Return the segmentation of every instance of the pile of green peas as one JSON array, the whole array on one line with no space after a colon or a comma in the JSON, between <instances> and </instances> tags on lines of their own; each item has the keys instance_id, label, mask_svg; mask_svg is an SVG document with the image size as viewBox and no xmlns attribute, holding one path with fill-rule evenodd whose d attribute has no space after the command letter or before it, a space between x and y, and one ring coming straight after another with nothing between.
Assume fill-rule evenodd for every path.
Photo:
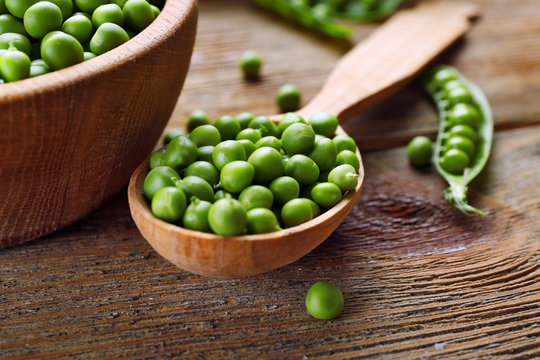
<instances>
[{"instance_id":1,"label":"pile of green peas","mask_svg":"<svg viewBox=\"0 0 540 360\"><path fill-rule=\"evenodd\" d=\"M194 230L226 236L267 233L299 225L312 219L338 203L346 192L353 190L358 184L359 161L354 140L348 136L335 134L338 124L337 117L327 112L316 113L307 121L295 113L286 113L277 124L265 116L255 116L246 112L231 116L221 116L211 124L203 111L194 111L188 119L187 128L189 135L178 133L168 137L168 146L152 154L149 165L150 169L144 181L144 194L150 202L153 214L160 219Z\"/></svg>"},{"instance_id":2,"label":"pile of green peas","mask_svg":"<svg viewBox=\"0 0 540 360\"><path fill-rule=\"evenodd\" d=\"M165 0L49 0L45 1L35 0L0 0L0 83L16 81L68 67L102 54L124 43L148 26L159 14Z\"/></svg>"}]
</instances>

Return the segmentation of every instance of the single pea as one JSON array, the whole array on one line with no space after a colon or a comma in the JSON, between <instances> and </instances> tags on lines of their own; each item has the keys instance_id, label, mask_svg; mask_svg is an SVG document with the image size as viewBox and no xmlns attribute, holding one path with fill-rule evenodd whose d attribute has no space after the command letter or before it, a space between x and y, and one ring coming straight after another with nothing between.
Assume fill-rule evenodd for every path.
<instances>
[{"instance_id":1,"label":"single pea","mask_svg":"<svg viewBox=\"0 0 540 360\"><path fill-rule=\"evenodd\" d=\"M188 132L192 132L196 127L209 124L209 120L207 115L205 111L201 110L195 110L189 115L187 123L187 128Z\"/></svg>"},{"instance_id":2,"label":"single pea","mask_svg":"<svg viewBox=\"0 0 540 360\"><path fill-rule=\"evenodd\" d=\"M314 284L308 291L305 302L307 309L311 316L318 319L324 320L336 318L342 313L344 306L344 300L343 295L339 288L334 285L327 282L323 282L322 281Z\"/></svg>"},{"instance_id":3,"label":"single pea","mask_svg":"<svg viewBox=\"0 0 540 360\"><path fill-rule=\"evenodd\" d=\"M157 18L160 14L161 11L160 10L157 6L151 4L151 7L154 14L154 18Z\"/></svg>"},{"instance_id":4,"label":"single pea","mask_svg":"<svg viewBox=\"0 0 540 360\"><path fill-rule=\"evenodd\" d=\"M98 7L106 4L110 1L108 0L76 0L74 1L80 11L85 12L90 14L94 12Z\"/></svg>"},{"instance_id":5,"label":"single pea","mask_svg":"<svg viewBox=\"0 0 540 360\"><path fill-rule=\"evenodd\" d=\"M338 153L344 150L349 150L353 152L356 152L357 147L355 142L354 139L349 136L340 134L337 134L332 140L335 144L336 145L337 153Z\"/></svg>"},{"instance_id":6,"label":"single pea","mask_svg":"<svg viewBox=\"0 0 540 360\"><path fill-rule=\"evenodd\" d=\"M278 127L266 116L257 116L251 121L250 121L249 126L250 128L259 129L261 132L262 137L266 136L273 136L277 137L279 136Z\"/></svg>"},{"instance_id":7,"label":"single pea","mask_svg":"<svg viewBox=\"0 0 540 360\"><path fill-rule=\"evenodd\" d=\"M179 169L184 168L195 161L197 157L197 147L188 137L180 135L173 138L170 142L167 148L163 157L163 163L170 167Z\"/></svg>"},{"instance_id":8,"label":"single pea","mask_svg":"<svg viewBox=\"0 0 540 360\"><path fill-rule=\"evenodd\" d=\"M456 125L451 128L448 132L448 136L450 137L455 136L460 136L465 137L476 143L478 142L478 133L471 127L467 125L462 124L460 125Z\"/></svg>"},{"instance_id":9,"label":"single pea","mask_svg":"<svg viewBox=\"0 0 540 360\"><path fill-rule=\"evenodd\" d=\"M275 179L270 183L269 188L272 193L276 203L282 205L286 203L291 200L299 197L300 190L300 186L297 181L293 178L289 176L282 176Z\"/></svg>"},{"instance_id":10,"label":"single pea","mask_svg":"<svg viewBox=\"0 0 540 360\"><path fill-rule=\"evenodd\" d=\"M21 34L15 33L5 33L0 35L0 49L8 49L12 45L18 50L24 53L28 56L32 55L31 54L31 44L29 39L25 36Z\"/></svg>"},{"instance_id":11,"label":"single pea","mask_svg":"<svg viewBox=\"0 0 540 360\"><path fill-rule=\"evenodd\" d=\"M214 121L213 125L218 129L222 140L234 140L241 129L240 125L236 119L231 116L226 115L220 117Z\"/></svg>"},{"instance_id":12,"label":"single pea","mask_svg":"<svg viewBox=\"0 0 540 360\"><path fill-rule=\"evenodd\" d=\"M336 145L334 141L328 138L324 138L317 142L315 142L308 156L318 165L320 171L323 172L330 170L334 167L336 161L337 155L337 150Z\"/></svg>"},{"instance_id":13,"label":"single pea","mask_svg":"<svg viewBox=\"0 0 540 360\"><path fill-rule=\"evenodd\" d=\"M433 74L432 81L438 89L442 89L446 83L457 80L458 78L456 73L452 70L443 68L443 69L438 70L434 75Z\"/></svg>"},{"instance_id":14,"label":"single pea","mask_svg":"<svg viewBox=\"0 0 540 360\"><path fill-rule=\"evenodd\" d=\"M155 18L154 13L149 3L145 0L128 0L123 7L123 11L125 23L127 27L137 32L144 30Z\"/></svg>"},{"instance_id":15,"label":"single pea","mask_svg":"<svg viewBox=\"0 0 540 360\"><path fill-rule=\"evenodd\" d=\"M287 128L291 125L295 123L300 123L307 124L307 123L301 116L297 114L292 112L287 112L289 113L284 114L279 123L278 127L279 135L281 136L285 130Z\"/></svg>"},{"instance_id":16,"label":"single pea","mask_svg":"<svg viewBox=\"0 0 540 360\"><path fill-rule=\"evenodd\" d=\"M329 138L320 134L315 134L315 142L317 142L324 139L328 139Z\"/></svg>"},{"instance_id":17,"label":"single pea","mask_svg":"<svg viewBox=\"0 0 540 360\"><path fill-rule=\"evenodd\" d=\"M184 176L196 176L201 178L208 182L211 186L215 186L218 183L220 175L218 170L216 169L214 165L208 162L204 161L196 161L192 163L185 169Z\"/></svg>"},{"instance_id":18,"label":"single pea","mask_svg":"<svg viewBox=\"0 0 540 360\"><path fill-rule=\"evenodd\" d=\"M416 136L411 140L407 146L406 150L407 156L411 164L415 166L425 166L430 164L431 159L433 152L433 146L431 140L425 136Z\"/></svg>"},{"instance_id":19,"label":"single pea","mask_svg":"<svg viewBox=\"0 0 540 360\"><path fill-rule=\"evenodd\" d=\"M186 206L186 197L183 191L175 187L164 187L157 192L152 199L151 206L152 213L158 218L171 223L177 223L183 216Z\"/></svg>"},{"instance_id":20,"label":"single pea","mask_svg":"<svg viewBox=\"0 0 540 360\"><path fill-rule=\"evenodd\" d=\"M48 1L41 1L28 8L24 15L24 26L29 35L36 39L41 39L48 33L55 30L59 30L62 26L63 19L61 9L53 3Z\"/></svg>"},{"instance_id":21,"label":"single pea","mask_svg":"<svg viewBox=\"0 0 540 360\"><path fill-rule=\"evenodd\" d=\"M254 143L249 140L245 139L241 139L243 140L237 140L238 143L242 144L242 145L244 148L246 154L246 158L249 158L253 152L257 149Z\"/></svg>"},{"instance_id":22,"label":"single pea","mask_svg":"<svg viewBox=\"0 0 540 360\"><path fill-rule=\"evenodd\" d=\"M199 161L204 161L213 164L213 159L212 157L215 146L204 146L202 147L197 148L197 156L196 160Z\"/></svg>"},{"instance_id":23,"label":"single pea","mask_svg":"<svg viewBox=\"0 0 540 360\"><path fill-rule=\"evenodd\" d=\"M218 201L218 200L226 198L229 199L234 199L234 195L222 189L221 189L217 191L216 192L214 195L214 202Z\"/></svg>"},{"instance_id":24,"label":"single pea","mask_svg":"<svg viewBox=\"0 0 540 360\"><path fill-rule=\"evenodd\" d=\"M302 123L294 123L287 127L284 131L281 138L282 145L284 150L289 154L307 154L312 148L315 142L315 133L312 127L306 124Z\"/></svg>"},{"instance_id":25,"label":"single pea","mask_svg":"<svg viewBox=\"0 0 540 360\"><path fill-rule=\"evenodd\" d=\"M318 179L320 172L319 168L314 161L310 158L304 155L300 154L296 154L289 159L285 168L285 174L292 177L298 181L302 185L308 185L314 183Z\"/></svg>"},{"instance_id":26,"label":"single pea","mask_svg":"<svg viewBox=\"0 0 540 360\"><path fill-rule=\"evenodd\" d=\"M120 26L124 26L124 16L122 10L118 5L110 3L97 7L92 14L92 22L95 28L99 28L103 24L108 22L116 24Z\"/></svg>"},{"instance_id":27,"label":"single pea","mask_svg":"<svg viewBox=\"0 0 540 360\"><path fill-rule=\"evenodd\" d=\"M281 219L283 223L287 228L299 225L308 221L313 218L313 209L311 205L307 199L300 199L293 199L288 202L284 204L281 210Z\"/></svg>"},{"instance_id":28,"label":"single pea","mask_svg":"<svg viewBox=\"0 0 540 360\"><path fill-rule=\"evenodd\" d=\"M253 165L246 161L234 161L226 164L222 169L220 175L220 183L223 188L229 192L234 193L238 193L251 184L253 180L255 172Z\"/></svg>"},{"instance_id":29,"label":"single pea","mask_svg":"<svg viewBox=\"0 0 540 360\"><path fill-rule=\"evenodd\" d=\"M316 133L331 138L334 134L337 129L339 123L337 118L333 115L327 112L318 112L310 117L309 123Z\"/></svg>"},{"instance_id":30,"label":"single pea","mask_svg":"<svg viewBox=\"0 0 540 360\"><path fill-rule=\"evenodd\" d=\"M178 186L185 194L187 198L191 198L193 196L205 201L212 202L214 201L214 192L212 186L205 180L197 176L187 176L180 182Z\"/></svg>"},{"instance_id":31,"label":"single pea","mask_svg":"<svg viewBox=\"0 0 540 360\"><path fill-rule=\"evenodd\" d=\"M193 230L205 232L212 232L208 220L208 216L210 208L212 204L210 202L198 199L197 197L192 197L189 204L185 210L183 217L183 227Z\"/></svg>"},{"instance_id":32,"label":"single pea","mask_svg":"<svg viewBox=\"0 0 540 360\"><path fill-rule=\"evenodd\" d=\"M279 223L275 215L271 210L264 208L255 208L247 211L247 229L248 233L253 234L257 234L268 233L277 231L281 230Z\"/></svg>"},{"instance_id":33,"label":"single pea","mask_svg":"<svg viewBox=\"0 0 540 360\"><path fill-rule=\"evenodd\" d=\"M252 142L254 144L262 138L261 132L259 129L247 128L242 130L237 134L236 139L237 140L248 140Z\"/></svg>"},{"instance_id":34,"label":"single pea","mask_svg":"<svg viewBox=\"0 0 540 360\"><path fill-rule=\"evenodd\" d=\"M473 98L472 95L468 89L464 86L456 86L449 89L445 91L445 97L450 104L465 103L469 103L473 102Z\"/></svg>"},{"instance_id":35,"label":"single pea","mask_svg":"<svg viewBox=\"0 0 540 360\"><path fill-rule=\"evenodd\" d=\"M349 191L355 189L358 184L358 175L355 170L352 166L347 164L343 164L336 167L332 169L328 175L328 182L336 184L342 192Z\"/></svg>"},{"instance_id":36,"label":"single pea","mask_svg":"<svg viewBox=\"0 0 540 360\"><path fill-rule=\"evenodd\" d=\"M480 125L481 120L481 116L478 110L473 106L469 104L463 103L458 103L452 107L448 114L448 121L450 126L463 125L468 125L474 129L478 129Z\"/></svg>"},{"instance_id":37,"label":"single pea","mask_svg":"<svg viewBox=\"0 0 540 360\"><path fill-rule=\"evenodd\" d=\"M79 11L77 12L76 12L71 15L72 17L75 16L80 16L78 15L86 17L87 19L91 21L91 14L87 13L88 12Z\"/></svg>"},{"instance_id":38,"label":"single pea","mask_svg":"<svg viewBox=\"0 0 540 360\"><path fill-rule=\"evenodd\" d=\"M8 50L4 52L0 58L0 74L5 82L12 82L24 79L29 77L30 72L31 64L30 58L23 52L18 50L12 45Z\"/></svg>"},{"instance_id":39,"label":"single pea","mask_svg":"<svg viewBox=\"0 0 540 360\"><path fill-rule=\"evenodd\" d=\"M259 76L262 65L262 59L259 53L253 50L249 50L244 53L241 57L239 64L239 66L243 73L246 78L251 79L255 79Z\"/></svg>"},{"instance_id":40,"label":"single pea","mask_svg":"<svg viewBox=\"0 0 540 360\"><path fill-rule=\"evenodd\" d=\"M177 172L173 169L169 167L165 166L158 166L154 168L146 175L143 186L143 190L146 197L151 200L158 191L164 187L175 186L175 180L180 178Z\"/></svg>"},{"instance_id":41,"label":"single pea","mask_svg":"<svg viewBox=\"0 0 540 360\"><path fill-rule=\"evenodd\" d=\"M242 235L246 232L247 218L246 211L239 201L232 199L225 198L217 201L210 207L208 218L210 226L215 233L219 235L228 236Z\"/></svg>"},{"instance_id":42,"label":"single pea","mask_svg":"<svg viewBox=\"0 0 540 360\"><path fill-rule=\"evenodd\" d=\"M299 89L295 85L289 84L285 84L278 89L276 96L276 102L281 112L291 112L296 110L299 108L301 100L301 94Z\"/></svg>"},{"instance_id":43,"label":"single pea","mask_svg":"<svg viewBox=\"0 0 540 360\"><path fill-rule=\"evenodd\" d=\"M85 51L83 54L84 61L85 61L95 58L96 56L95 54L91 52Z\"/></svg>"},{"instance_id":44,"label":"single pea","mask_svg":"<svg viewBox=\"0 0 540 360\"><path fill-rule=\"evenodd\" d=\"M123 28L116 24L112 23L103 23L96 31L92 37L90 41L90 48L93 53L97 55L100 55L113 49L121 45L129 40L129 36Z\"/></svg>"},{"instance_id":45,"label":"single pea","mask_svg":"<svg viewBox=\"0 0 540 360\"><path fill-rule=\"evenodd\" d=\"M281 148L281 141L277 138L273 136L267 136L262 138L254 144L256 148L266 147L270 147L275 149L279 151Z\"/></svg>"},{"instance_id":46,"label":"single pea","mask_svg":"<svg viewBox=\"0 0 540 360\"><path fill-rule=\"evenodd\" d=\"M84 51L77 39L70 35L60 31L54 31L47 34L43 39L41 45L41 57L52 70L57 70L71 66L81 62L84 60Z\"/></svg>"},{"instance_id":47,"label":"single pea","mask_svg":"<svg viewBox=\"0 0 540 360\"><path fill-rule=\"evenodd\" d=\"M232 140L226 140L215 146L212 157L214 165L221 171L226 164L236 160L245 161L246 159L246 154L244 148L241 144L236 141Z\"/></svg>"},{"instance_id":48,"label":"single pea","mask_svg":"<svg viewBox=\"0 0 540 360\"><path fill-rule=\"evenodd\" d=\"M169 128L165 133L164 139L164 143L167 144L171 142L171 141L174 137L182 135L182 136L186 136L186 134L184 130L180 128L178 128L172 127L174 128Z\"/></svg>"},{"instance_id":49,"label":"single pea","mask_svg":"<svg viewBox=\"0 0 540 360\"><path fill-rule=\"evenodd\" d=\"M329 182L325 182L317 184L313 188L311 194L311 198L320 206L324 208L330 208L334 206L341 201L342 197L342 193L340 189L336 184Z\"/></svg>"},{"instance_id":50,"label":"single pea","mask_svg":"<svg viewBox=\"0 0 540 360\"><path fill-rule=\"evenodd\" d=\"M470 162L470 158L464 151L457 149L450 149L445 152L440 161L440 164L443 169L449 173L457 175L463 174L463 172Z\"/></svg>"},{"instance_id":51,"label":"single pea","mask_svg":"<svg viewBox=\"0 0 540 360\"><path fill-rule=\"evenodd\" d=\"M476 148L474 142L469 139L465 137L457 136L451 136L446 142L446 148L449 149L455 148L464 151L469 157L471 159L475 156Z\"/></svg>"},{"instance_id":52,"label":"single pea","mask_svg":"<svg viewBox=\"0 0 540 360\"><path fill-rule=\"evenodd\" d=\"M8 13L3 13L5 14L0 15L0 35L6 33L17 33L26 36L28 35L22 21L14 16Z\"/></svg>"},{"instance_id":53,"label":"single pea","mask_svg":"<svg viewBox=\"0 0 540 360\"><path fill-rule=\"evenodd\" d=\"M195 128L189 135L190 139L194 142L197 147L207 146L210 145L215 146L221 142L221 138L220 131L213 125L208 124L206 125L202 125Z\"/></svg>"},{"instance_id":54,"label":"single pea","mask_svg":"<svg viewBox=\"0 0 540 360\"><path fill-rule=\"evenodd\" d=\"M239 195L238 199L244 207L246 211L256 208L264 208L271 209L274 201L274 197L272 191L264 186L256 185L252 185L245 188Z\"/></svg>"},{"instance_id":55,"label":"single pea","mask_svg":"<svg viewBox=\"0 0 540 360\"><path fill-rule=\"evenodd\" d=\"M250 122L254 119L254 115L248 112L243 112L236 115L235 114L235 119L237 120L241 127L241 129L245 129L248 128Z\"/></svg>"},{"instance_id":56,"label":"single pea","mask_svg":"<svg viewBox=\"0 0 540 360\"><path fill-rule=\"evenodd\" d=\"M24 15L24 14L28 8L38 2L40 0L5 0L5 5L7 9L13 15L18 18L22 19Z\"/></svg>"},{"instance_id":57,"label":"single pea","mask_svg":"<svg viewBox=\"0 0 540 360\"><path fill-rule=\"evenodd\" d=\"M31 65L29 75L29 77L34 77L38 76L43 75L50 72L50 68L46 65Z\"/></svg>"},{"instance_id":58,"label":"single pea","mask_svg":"<svg viewBox=\"0 0 540 360\"><path fill-rule=\"evenodd\" d=\"M255 172L255 182L262 184L266 184L278 177L284 175L284 164L280 153L276 149L268 147L263 147L254 151L248 159L248 162L254 166Z\"/></svg>"},{"instance_id":59,"label":"single pea","mask_svg":"<svg viewBox=\"0 0 540 360\"><path fill-rule=\"evenodd\" d=\"M360 168L360 162L356 154L356 153L353 152L349 150L344 150L340 152L339 152L337 156L335 166L336 166L344 164L348 164L354 167L356 172L358 172Z\"/></svg>"},{"instance_id":60,"label":"single pea","mask_svg":"<svg viewBox=\"0 0 540 360\"><path fill-rule=\"evenodd\" d=\"M310 204L312 207L313 215L313 219L321 214L321 211L319 205L309 198L305 198Z\"/></svg>"},{"instance_id":61,"label":"single pea","mask_svg":"<svg viewBox=\"0 0 540 360\"><path fill-rule=\"evenodd\" d=\"M158 150L152 154L149 161L149 165L150 169L153 169L159 166L162 166L163 157L165 153L165 149L162 149Z\"/></svg>"}]
</instances>

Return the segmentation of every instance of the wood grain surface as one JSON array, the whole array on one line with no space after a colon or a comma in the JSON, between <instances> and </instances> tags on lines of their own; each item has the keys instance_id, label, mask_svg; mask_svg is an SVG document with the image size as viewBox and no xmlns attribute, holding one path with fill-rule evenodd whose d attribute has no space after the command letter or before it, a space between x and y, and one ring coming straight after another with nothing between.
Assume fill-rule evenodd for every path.
<instances>
[{"instance_id":1,"label":"wood grain surface","mask_svg":"<svg viewBox=\"0 0 540 360\"><path fill-rule=\"evenodd\" d=\"M329 239L301 260L271 272L241 280L222 280L203 277L180 270L159 256L141 236L130 217L125 192L73 226L36 241L0 251L0 359L97 358L275 359L345 358L402 359L532 359L540 357L540 101L540 8L536 0L506 1L477 0L483 15L463 41L446 52L441 60L450 63L483 88L493 107L496 123L494 149L486 170L470 185L470 203L491 213L487 217L467 216L445 204L441 191L447 186L433 168L417 171L408 165L403 145L415 134L435 135L437 122L435 110L416 82L344 124L362 148L366 175L360 199L344 222ZM276 113L273 95L279 86L289 81L302 88L305 103L313 96L348 45L314 35L259 10L248 1L201 0L199 31L191 68L170 126L182 125L190 111L202 107L213 117L247 110L257 114ZM329 321L311 319L304 306L305 293L318 280L332 281L344 291L345 309L339 318ZM266 61L261 82L244 82L236 67L242 51L252 48L259 50ZM356 25L355 41L370 33L376 24Z\"/></svg>"}]
</instances>

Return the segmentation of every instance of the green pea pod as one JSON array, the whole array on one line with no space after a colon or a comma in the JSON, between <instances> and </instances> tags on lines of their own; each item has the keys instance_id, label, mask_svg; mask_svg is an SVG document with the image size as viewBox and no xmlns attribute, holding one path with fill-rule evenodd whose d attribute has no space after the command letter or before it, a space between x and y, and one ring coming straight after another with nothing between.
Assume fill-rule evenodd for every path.
<instances>
[{"instance_id":1,"label":"green pea pod","mask_svg":"<svg viewBox=\"0 0 540 360\"><path fill-rule=\"evenodd\" d=\"M485 166L489 157L493 139L493 119L489 103L481 89L469 81L454 68L449 66L439 66L425 72L422 76L423 85L436 104L439 113L440 121L435 153L436 158L435 165L440 175L449 183L450 187L443 192L447 202L464 212L471 212L483 215L488 214L467 204L467 193L468 185L482 170ZM449 121L449 111L452 105L451 99L447 99L447 93L443 88L445 82L458 81L465 86L472 96L471 104L478 110L480 117L477 127L477 141L476 150L468 165L461 174L450 173L441 166L441 162L445 148L445 143L449 136L448 132L451 125ZM437 79L436 74L440 72L445 72L446 80Z\"/></svg>"},{"instance_id":2,"label":"green pea pod","mask_svg":"<svg viewBox=\"0 0 540 360\"><path fill-rule=\"evenodd\" d=\"M342 11L337 11L332 14L333 16L349 20L367 22L375 21L385 19L395 12L403 0L388 0L358 1L348 1L349 6L345 7Z\"/></svg>"}]
</instances>

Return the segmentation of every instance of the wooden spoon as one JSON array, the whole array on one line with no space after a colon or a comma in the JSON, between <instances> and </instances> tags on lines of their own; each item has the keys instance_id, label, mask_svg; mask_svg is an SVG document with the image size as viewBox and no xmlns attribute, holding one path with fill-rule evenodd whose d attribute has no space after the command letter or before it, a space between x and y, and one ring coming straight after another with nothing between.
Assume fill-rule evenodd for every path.
<instances>
[{"instance_id":1,"label":"wooden spoon","mask_svg":"<svg viewBox=\"0 0 540 360\"><path fill-rule=\"evenodd\" d=\"M478 9L473 3L453 2L428 2L410 10L403 10L396 14L340 60L321 90L308 105L297 112L306 119L318 111L326 111L336 114L341 121L402 87L431 60L470 28L470 19L478 15ZM128 189L128 197L132 216L141 233L157 252L173 263L186 270L203 275L221 277L235 277L259 274L288 264L307 254L326 239L334 231L350 212L359 196L365 173L361 165L359 172L359 184L354 190L347 193L340 203L316 218L299 226L268 234L226 237L189 230L160 220L153 216L143 192L144 178L149 170L147 158L132 175ZM336 133L346 134L340 126ZM280 119L279 115L272 117L275 122Z\"/></svg>"}]
</instances>

